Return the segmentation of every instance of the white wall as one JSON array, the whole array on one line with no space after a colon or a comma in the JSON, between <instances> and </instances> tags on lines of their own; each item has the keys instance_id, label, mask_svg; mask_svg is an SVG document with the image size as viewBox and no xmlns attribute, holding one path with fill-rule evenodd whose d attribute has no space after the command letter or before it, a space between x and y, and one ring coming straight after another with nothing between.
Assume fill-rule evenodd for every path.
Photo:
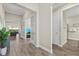
<instances>
[{"instance_id":1,"label":"white wall","mask_svg":"<svg viewBox=\"0 0 79 59\"><path fill-rule=\"evenodd\" d=\"M60 45L60 16L61 18L60 14L61 10L60 10L53 12L52 18L53 17L52 21L54 22L52 22L53 28L52 26L53 30L53 41L52 39L53 44Z\"/></svg>"},{"instance_id":2,"label":"white wall","mask_svg":"<svg viewBox=\"0 0 79 59\"><path fill-rule=\"evenodd\" d=\"M25 27L27 28L31 28L31 18L27 18L29 19L25 20Z\"/></svg>"},{"instance_id":3,"label":"white wall","mask_svg":"<svg viewBox=\"0 0 79 59\"><path fill-rule=\"evenodd\" d=\"M0 2L0 28L4 27L5 25L5 12L2 4Z\"/></svg>"},{"instance_id":4,"label":"white wall","mask_svg":"<svg viewBox=\"0 0 79 59\"><path fill-rule=\"evenodd\" d=\"M52 50L51 45L51 9L50 4L43 4L45 3L41 4L43 3L39 4L39 46L43 48L44 48L50 52L51 52L51 48Z\"/></svg>"},{"instance_id":5,"label":"white wall","mask_svg":"<svg viewBox=\"0 0 79 59\"><path fill-rule=\"evenodd\" d=\"M36 13L34 13L31 18L31 30L32 28L31 36L31 40L33 44L37 47L38 47L37 44L37 29L36 25L37 27L37 22Z\"/></svg>"},{"instance_id":6,"label":"white wall","mask_svg":"<svg viewBox=\"0 0 79 59\"><path fill-rule=\"evenodd\" d=\"M66 18L67 22L69 25L69 26L73 26L73 24L75 24L79 23L79 15L75 16Z\"/></svg>"},{"instance_id":7,"label":"white wall","mask_svg":"<svg viewBox=\"0 0 79 59\"><path fill-rule=\"evenodd\" d=\"M25 22L23 18L22 19L20 22L20 30L19 30L20 32L20 36L21 38L26 39L26 35L24 29L25 31Z\"/></svg>"},{"instance_id":8,"label":"white wall","mask_svg":"<svg viewBox=\"0 0 79 59\"><path fill-rule=\"evenodd\" d=\"M38 3L17 3L20 5L25 7L34 11L38 11Z\"/></svg>"},{"instance_id":9,"label":"white wall","mask_svg":"<svg viewBox=\"0 0 79 59\"><path fill-rule=\"evenodd\" d=\"M15 14L6 13L5 16L5 21L6 27L11 28L17 28L17 30L20 26L20 20L22 20L22 16L14 15Z\"/></svg>"},{"instance_id":10,"label":"white wall","mask_svg":"<svg viewBox=\"0 0 79 59\"><path fill-rule=\"evenodd\" d=\"M54 12L55 18L54 18L56 22L54 23L55 26L54 27L56 26L56 28L55 29L58 29L54 31L53 34L55 34L54 38L57 38L53 40L54 42L52 43L57 44L57 45L62 46L67 42L67 25L65 20L65 18L63 18L64 15L63 15L63 10L64 10L71 7L71 6L74 6L74 4L66 4L66 5L64 5L64 6L58 9L53 11ZM57 23L59 23L57 24ZM58 24L60 24L58 25ZM57 28L58 27L58 28ZM57 35L57 36L56 36Z\"/></svg>"},{"instance_id":11,"label":"white wall","mask_svg":"<svg viewBox=\"0 0 79 59\"><path fill-rule=\"evenodd\" d=\"M69 17L66 19L68 23L68 39L77 40L79 40L79 15L71 17ZM73 32L69 30L73 29L77 30ZM74 25L76 26L73 26Z\"/></svg>"}]
</instances>

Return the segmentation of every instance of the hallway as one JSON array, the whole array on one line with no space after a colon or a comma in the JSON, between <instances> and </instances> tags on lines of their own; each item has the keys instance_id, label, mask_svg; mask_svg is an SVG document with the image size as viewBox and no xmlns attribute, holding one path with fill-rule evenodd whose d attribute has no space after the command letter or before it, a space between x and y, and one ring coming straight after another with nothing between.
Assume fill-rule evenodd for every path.
<instances>
[{"instance_id":1,"label":"hallway","mask_svg":"<svg viewBox=\"0 0 79 59\"><path fill-rule=\"evenodd\" d=\"M9 54L11 56L48 56L52 55L52 43L51 36L52 38L51 31L51 10L50 6L52 6L48 3L44 4L34 4L28 3L30 4L24 3L26 4L22 3L24 4L20 3L21 4L15 3L2 3L4 4L0 4L0 13L1 11L0 16L1 16L0 23L0 28L2 29L4 27L7 29L5 30L10 32L7 38L6 38L8 41L8 42L7 41L4 42L2 40L1 44L2 42L5 44L4 48L7 48L5 49L1 49L1 53L2 51L1 56L2 54L2 53L8 54L8 53L7 50L11 52ZM20 36L20 38L15 39L16 37L17 32ZM28 43L27 38L31 38L31 42L29 42ZM9 36L11 36L10 40L9 40ZM8 43L9 42L11 44L8 44ZM1 48L3 48L2 46ZM9 49L10 46L10 50ZM22 38L24 39L21 39ZM4 50L6 51L3 51ZM6 44L5 43L6 42Z\"/></svg>"},{"instance_id":2,"label":"hallway","mask_svg":"<svg viewBox=\"0 0 79 59\"><path fill-rule=\"evenodd\" d=\"M45 51L40 48L37 48L28 41L23 40L23 39L18 38L20 37L16 37L16 40L11 40L10 43L10 54L8 55L13 56L48 56L49 54L49 53Z\"/></svg>"}]
</instances>

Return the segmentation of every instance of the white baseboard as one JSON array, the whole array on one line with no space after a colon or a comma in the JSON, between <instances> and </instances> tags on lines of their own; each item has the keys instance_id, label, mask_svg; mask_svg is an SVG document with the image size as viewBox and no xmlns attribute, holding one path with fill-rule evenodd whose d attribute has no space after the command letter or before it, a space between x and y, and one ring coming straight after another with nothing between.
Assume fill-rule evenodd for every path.
<instances>
[{"instance_id":1,"label":"white baseboard","mask_svg":"<svg viewBox=\"0 0 79 59\"><path fill-rule=\"evenodd\" d=\"M50 53L51 55L53 52L44 47L40 45L39 46L40 48Z\"/></svg>"},{"instance_id":2,"label":"white baseboard","mask_svg":"<svg viewBox=\"0 0 79 59\"><path fill-rule=\"evenodd\" d=\"M63 41L65 42L61 42L60 46L63 47L67 42L67 40Z\"/></svg>"},{"instance_id":3,"label":"white baseboard","mask_svg":"<svg viewBox=\"0 0 79 59\"><path fill-rule=\"evenodd\" d=\"M34 41L31 40L31 42L35 47L38 47L48 52L51 54L53 53L52 50L51 51L46 48L40 45L39 46L38 45L34 43ZM52 48L51 49L52 49Z\"/></svg>"},{"instance_id":4,"label":"white baseboard","mask_svg":"<svg viewBox=\"0 0 79 59\"><path fill-rule=\"evenodd\" d=\"M54 43L54 44L59 46L62 47L63 47L63 45L67 43L67 40L61 43L62 44Z\"/></svg>"},{"instance_id":5,"label":"white baseboard","mask_svg":"<svg viewBox=\"0 0 79 59\"><path fill-rule=\"evenodd\" d=\"M38 45L34 43L35 42L31 40L31 43L36 47L40 47Z\"/></svg>"},{"instance_id":6,"label":"white baseboard","mask_svg":"<svg viewBox=\"0 0 79 59\"><path fill-rule=\"evenodd\" d=\"M56 45L60 47L64 46L62 45L53 43Z\"/></svg>"},{"instance_id":7,"label":"white baseboard","mask_svg":"<svg viewBox=\"0 0 79 59\"><path fill-rule=\"evenodd\" d=\"M79 42L79 39L77 38L69 38L69 40L78 40Z\"/></svg>"}]
</instances>

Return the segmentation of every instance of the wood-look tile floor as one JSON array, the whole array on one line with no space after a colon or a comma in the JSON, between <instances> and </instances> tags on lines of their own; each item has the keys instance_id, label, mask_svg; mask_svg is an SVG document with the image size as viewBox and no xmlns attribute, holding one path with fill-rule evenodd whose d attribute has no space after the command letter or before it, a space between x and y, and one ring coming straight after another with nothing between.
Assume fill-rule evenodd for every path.
<instances>
[{"instance_id":1,"label":"wood-look tile floor","mask_svg":"<svg viewBox=\"0 0 79 59\"><path fill-rule=\"evenodd\" d=\"M50 54L49 53L45 51L40 48L37 48L28 41L21 39L17 38L19 39L16 38L15 40L10 40L10 51L9 56L49 56Z\"/></svg>"},{"instance_id":2,"label":"wood-look tile floor","mask_svg":"<svg viewBox=\"0 0 79 59\"><path fill-rule=\"evenodd\" d=\"M58 45L53 44L53 50L54 56L79 56L79 41L69 40L68 41L63 47L56 46Z\"/></svg>"}]
</instances>

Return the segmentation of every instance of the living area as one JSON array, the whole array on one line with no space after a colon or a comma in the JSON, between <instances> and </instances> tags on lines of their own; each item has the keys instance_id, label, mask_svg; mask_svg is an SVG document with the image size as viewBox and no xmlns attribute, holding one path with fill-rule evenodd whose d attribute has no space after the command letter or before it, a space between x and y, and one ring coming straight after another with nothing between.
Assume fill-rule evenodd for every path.
<instances>
[{"instance_id":1,"label":"living area","mask_svg":"<svg viewBox=\"0 0 79 59\"><path fill-rule=\"evenodd\" d=\"M0 55L13 55L12 52L11 48L12 50L12 47L16 44L11 45L14 41L14 43L18 40L19 43L20 38L24 40L26 40L26 38L27 38L31 39L30 38L31 34L29 33L28 38L27 36L28 31L29 32L31 32L31 27L30 23L31 25L31 20L27 18L30 17L31 17L32 11L22 7L16 4L13 4L9 3L11 4L5 3L4 4L0 4L0 8L1 12L0 10L1 14L1 21L0 19L1 24L0 22L1 26L0 24L1 28L0 26L1 32L1 37L6 36L6 38L4 37L3 39L7 39L5 41L3 40L1 39L2 41L1 42L2 45L2 42L3 41L3 46L0 50ZM6 32L10 31L9 32L9 33ZM6 45L5 43L6 41ZM4 30L6 31L3 31Z\"/></svg>"}]
</instances>

